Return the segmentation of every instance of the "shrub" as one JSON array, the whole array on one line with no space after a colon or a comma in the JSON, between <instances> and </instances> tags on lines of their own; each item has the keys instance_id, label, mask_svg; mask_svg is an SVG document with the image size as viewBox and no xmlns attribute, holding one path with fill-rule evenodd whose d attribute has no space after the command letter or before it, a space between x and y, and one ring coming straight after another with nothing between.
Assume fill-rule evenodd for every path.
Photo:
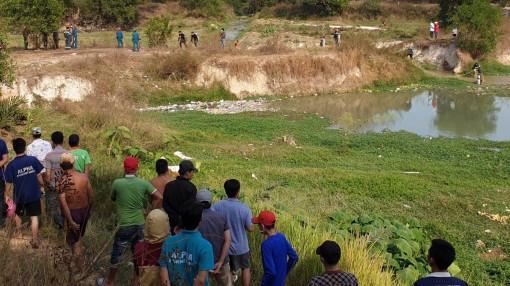
<instances>
[{"instance_id":1,"label":"shrub","mask_svg":"<svg viewBox=\"0 0 510 286\"><path fill-rule=\"evenodd\" d=\"M114 23L122 25L133 25L137 20L139 6L145 1L141 0L111 0L107 1L99 0L72 0L66 5L70 8L81 12L84 20L89 20L101 24L107 24Z\"/></svg>"},{"instance_id":2,"label":"shrub","mask_svg":"<svg viewBox=\"0 0 510 286\"><path fill-rule=\"evenodd\" d=\"M221 5L221 1L219 0L180 0L180 5L190 10L199 10L205 14L205 15L214 16L218 15L222 12Z\"/></svg>"},{"instance_id":3,"label":"shrub","mask_svg":"<svg viewBox=\"0 0 510 286\"><path fill-rule=\"evenodd\" d=\"M480 0L475 0L462 4L453 18L453 22L457 25L460 32L458 42L460 47L468 51L470 51L473 57L477 57L481 54L486 54L495 50L501 31L498 29L502 22L501 13L501 9L497 7L493 7L488 1Z\"/></svg>"},{"instance_id":4,"label":"shrub","mask_svg":"<svg viewBox=\"0 0 510 286\"><path fill-rule=\"evenodd\" d=\"M167 40L171 35L173 28L169 23L169 18L165 17L153 17L148 24L145 30L145 34L147 35L149 47L158 46L166 46Z\"/></svg>"},{"instance_id":5,"label":"shrub","mask_svg":"<svg viewBox=\"0 0 510 286\"><path fill-rule=\"evenodd\" d=\"M10 130L16 125L27 119L27 113L25 109L20 106L27 103L26 98L21 96L14 96L9 98L0 100L0 129Z\"/></svg>"},{"instance_id":6,"label":"shrub","mask_svg":"<svg viewBox=\"0 0 510 286\"><path fill-rule=\"evenodd\" d=\"M313 13L326 16L334 15L338 15L342 14L344 10L349 6L349 0L303 0L303 4L305 9L309 9L310 12Z\"/></svg>"},{"instance_id":7,"label":"shrub","mask_svg":"<svg viewBox=\"0 0 510 286\"><path fill-rule=\"evenodd\" d=\"M189 80L194 78L198 73L200 65L200 61L194 54L187 52L182 52L163 56L159 55L154 56L150 62L146 65L145 70L154 78L160 79L183 80Z\"/></svg>"},{"instance_id":8,"label":"shrub","mask_svg":"<svg viewBox=\"0 0 510 286\"><path fill-rule=\"evenodd\" d=\"M360 14L366 18L375 18L383 14L384 12L383 8L380 3L380 0L367 0L362 3L358 9Z\"/></svg>"}]
</instances>

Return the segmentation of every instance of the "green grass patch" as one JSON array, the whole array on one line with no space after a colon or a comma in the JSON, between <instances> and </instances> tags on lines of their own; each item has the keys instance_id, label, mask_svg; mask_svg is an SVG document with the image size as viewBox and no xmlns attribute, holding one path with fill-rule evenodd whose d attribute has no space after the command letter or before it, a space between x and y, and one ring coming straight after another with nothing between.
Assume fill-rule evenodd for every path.
<instances>
[{"instance_id":1,"label":"green grass patch","mask_svg":"<svg viewBox=\"0 0 510 286\"><path fill-rule=\"evenodd\" d=\"M140 92L134 96L137 102L146 102L150 107L172 104L179 104L188 103L191 101L209 102L223 100L234 100L238 98L221 84L215 84L210 87L184 87L179 90L158 90L148 93Z\"/></svg>"},{"instance_id":2,"label":"green grass patch","mask_svg":"<svg viewBox=\"0 0 510 286\"><path fill-rule=\"evenodd\" d=\"M481 67L484 74L487 75L510 75L510 66L504 65L495 59L491 58L487 58L489 59L484 59L480 61L478 61ZM464 73L469 75L473 75L473 71L470 69L464 71ZM470 62L470 67L472 67L474 63L473 61L471 64Z\"/></svg>"}]
</instances>

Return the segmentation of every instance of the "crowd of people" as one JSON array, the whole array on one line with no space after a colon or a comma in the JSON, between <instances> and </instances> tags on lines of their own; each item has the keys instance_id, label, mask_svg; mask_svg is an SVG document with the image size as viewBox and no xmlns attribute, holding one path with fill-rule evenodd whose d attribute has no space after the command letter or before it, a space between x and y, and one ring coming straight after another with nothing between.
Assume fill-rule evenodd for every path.
<instances>
[{"instance_id":1,"label":"crowd of people","mask_svg":"<svg viewBox=\"0 0 510 286\"><path fill-rule=\"evenodd\" d=\"M211 192L206 189L197 190L192 180L197 170L191 161L185 160L180 163L177 178L171 178L167 159L158 159L155 164L157 176L149 182L136 176L140 162L135 157L126 157L123 163L125 175L113 182L110 195L116 206L117 230L114 236L108 277L97 279L96 285L113 285L125 252L129 247L134 264L134 285L209 285L209 280L215 280L217 285L229 286L239 279L242 286L250 286L251 274L251 250L249 246L247 232L253 232L256 224L260 233L267 237L260 246L263 268L261 285L284 286L288 275L300 259L298 254L283 234L276 231L277 218L273 212L265 210L253 218L249 206L240 201L241 183L235 179L225 180L224 189L227 198L213 204ZM59 131L51 133L51 143L41 139L42 128L36 126L32 129L33 141L27 148L24 138L12 139L12 147L17 157L10 161L6 142L0 138L0 195L5 198L5 204L1 204L0 212L13 219L15 225L14 238L22 238L21 224L23 215L30 217L32 237L31 244L33 248L39 248L42 241L38 238L39 220L42 211L41 198L46 200L46 213L59 229L66 226L66 240L71 248L79 271L84 272L83 249L83 237L95 203L93 189L89 180L91 162L88 152L79 147L80 137L75 133L68 137L69 150L64 148L64 134ZM455 259L455 248L444 240L434 239L429 250L428 261L433 273L415 282L416 286L441 285L451 285L466 286L466 282L450 276L447 270ZM326 241L316 248L316 254L326 270L322 275L311 278L307 285L359 285L356 275L340 270L341 248L335 241ZM150 203L150 210L143 206L146 197ZM3 215L0 226L5 228L5 219Z\"/></svg>"}]
</instances>

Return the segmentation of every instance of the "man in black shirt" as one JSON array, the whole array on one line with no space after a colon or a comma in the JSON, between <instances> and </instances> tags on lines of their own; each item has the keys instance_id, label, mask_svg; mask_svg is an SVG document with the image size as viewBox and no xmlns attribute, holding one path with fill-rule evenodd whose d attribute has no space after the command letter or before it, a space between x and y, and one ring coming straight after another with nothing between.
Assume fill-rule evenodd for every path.
<instances>
[{"instance_id":1,"label":"man in black shirt","mask_svg":"<svg viewBox=\"0 0 510 286\"><path fill-rule=\"evenodd\" d=\"M170 182L165 186L165 190L163 198L163 207L166 213L168 214L172 235L179 233L181 225L180 214L180 208L187 200L196 201L197 190L196 186L190 182L196 172L198 172L191 161L185 160L179 164L179 175L174 181Z\"/></svg>"}]
</instances>

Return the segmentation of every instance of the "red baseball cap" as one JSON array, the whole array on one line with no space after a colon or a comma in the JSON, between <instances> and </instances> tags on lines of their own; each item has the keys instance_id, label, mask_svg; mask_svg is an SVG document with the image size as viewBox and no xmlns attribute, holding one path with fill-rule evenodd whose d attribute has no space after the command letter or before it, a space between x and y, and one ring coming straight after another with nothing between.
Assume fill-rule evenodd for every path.
<instances>
[{"instance_id":1,"label":"red baseball cap","mask_svg":"<svg viewBox=\"0 0 510 286\"><path fill-rule=\"evenodd\" d=\"M138 169L138 161L136 158L132 157L127 157L124 161L124 170L128 173L135 173Z\"/></svg>"},{"instance_id":2,"label":"red baseball cap","mask_svg":"<svg viewBox=\"0 0 510 286\"><path fill-rule=\"evenodd\" d=\"M274 213L270 211L263 211L258 215L260 216L252 218L252 223L257 224L261 224L267 226L271 226L275 224L276 218Z\"/></svg>"}]
</instances>

